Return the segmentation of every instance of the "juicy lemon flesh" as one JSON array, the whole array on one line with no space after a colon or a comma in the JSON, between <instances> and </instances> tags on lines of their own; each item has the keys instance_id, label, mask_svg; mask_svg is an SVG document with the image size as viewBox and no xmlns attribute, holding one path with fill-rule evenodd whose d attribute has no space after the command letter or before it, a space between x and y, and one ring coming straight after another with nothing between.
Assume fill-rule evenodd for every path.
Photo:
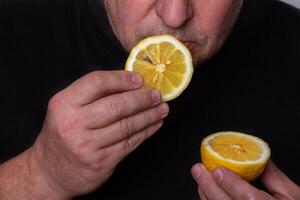
<instances>
[{"instance_id":1,"label":"juicy lemon flesh","mask_svg":"<svg viewBox=\"0 0 300 200\"><path fill-rule=\"evenodd\" d=\"M220 136L216 136L213 140L209 141L209 145L215 152L219 153L222 157L238 161L246 161L250 160L254 161L259 159L263 151L260 145L255 141L243 136L233 135L218 135Z\"/></svg>"},{"instance_id":2,"label":"juicy lemon flesh","mask_svg":"<svg viewBox=\"0 0 300 200\"><path fill-rule=\"evenodd\" d=\"M223 167L228 169L234 172L244 179L248 181L252 181L256 179L263 171L268 160L270 156L270 151L268 145L262 141L258 142L256 138L246 137L245 134L240 134L235 132L235 134L213 134L217 136L215 136L211 139L201 144L201 155L202 161L209 171L213 171L215 169L219 167ZM265 150L266 151L264 155L266 157L262 159L261 158ZM261 147L265 144L265 148Z\"/></svg>"},{"instance_id":3,"label":"juicy lemon flesh","mask_svg":"<svg viewBox=\"0 0 300 200\"><path fill-rule=\"evenodd\" d=\"M181 84L185 80L186 64L184 54L172 44L167 42L160 42L162 43L152 44L148 46L144 49L139 52L133 65L133 70L141 74L144 78L145 85L150 86L158 90L162 93L162 96L174 92Z\"/></svg>"}]
</instances>

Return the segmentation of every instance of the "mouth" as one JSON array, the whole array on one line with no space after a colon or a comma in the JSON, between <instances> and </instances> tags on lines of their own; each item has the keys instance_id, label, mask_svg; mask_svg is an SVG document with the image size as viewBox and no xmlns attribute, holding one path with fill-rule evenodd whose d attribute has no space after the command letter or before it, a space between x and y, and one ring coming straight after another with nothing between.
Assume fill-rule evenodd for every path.
<instances>
[{"instance_id":1,"label":"mouth","mask_svg":"<svg viewBox=\"0 0 300 200\"><path fill-rule=\"evenodd\" d=\"M194 49L197 44L196 42L186 40L178 38L179 37L173 36L174 37L175 37L182 43L191 51ZM147 37L143 37L142 39L146 38Z\"/></svg>"},{"instance_id":2,"label":"mouth","mask_svg":"<svg viewBox=\"0 0 300 200\"><path fill-rule=\"evenodd\" d=\"M196 43L191 41L187 41L179 40L191 51L192 51L196 45Z\"/></svg>"}]
</instances>

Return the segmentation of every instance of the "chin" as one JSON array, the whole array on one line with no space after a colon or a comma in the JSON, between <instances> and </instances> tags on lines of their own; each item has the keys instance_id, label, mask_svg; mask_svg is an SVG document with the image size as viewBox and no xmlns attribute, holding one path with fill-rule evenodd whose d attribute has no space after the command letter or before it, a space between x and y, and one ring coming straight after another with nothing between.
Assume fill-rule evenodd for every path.
<instances>
[{"instance_id":1,"label":"chin","mask_svg":"<svg viewBox=\"0 0 300 200\"><path fill-rule=\"evenodd\" d=\"M193 60L193 64L195 68L198 65L204 64L206 62L213 56L207 52L203 51L203 48L201 52L201 50L196 53L191 52Z\"/></svg>"},{"instance_id":2,"label":"chin","mask_svg":"<svg viewBox=\"0 0 300 200\"><path fill-rule=\"evenodd\" d=\"M208 45L204 47L199 47L192 49L191 53L193 60L194 67L198 66L205 63L217 54L220 50L221 45Z\"/></svg>"}]
</instances>

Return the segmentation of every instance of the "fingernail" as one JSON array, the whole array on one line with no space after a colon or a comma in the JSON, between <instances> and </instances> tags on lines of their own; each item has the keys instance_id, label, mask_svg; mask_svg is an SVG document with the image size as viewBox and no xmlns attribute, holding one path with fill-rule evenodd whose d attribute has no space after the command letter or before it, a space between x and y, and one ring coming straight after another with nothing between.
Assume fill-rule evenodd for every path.
<instances>
[{"instance_id":1,"label":"fingernail","mask_svg":"<svg viewBox=\"0 0 300 200\"><path fill-rule=\"evenodd\" d=\"M169 106L165 103L163 103L163 104L159 106L159 112L162 114L163 118L167 116L169 112Z\"/></svg>"},{"instance_id":2,"label":"fingernail","mask_svg":"<svg viewBox=\"0 0 300 200\"><path fill-rule=\"evenodd\" d=\"M133 74L135 75L132 75L131 79L133 84L137 85L141 85L143 81L143 80L142 76L138 74Z\"/></svg>"},{"instance_id":3,"label":"fingernail","mask_svg":"<svg viewBox=\"0 0 300 200\"><path fill-rule=\"evenodd\" d=\"M202 168L200 164L198 164L194 166L193 169L193 173L192 174L195 180L196 178L196 180L201 176L202 172Z\"/></svg>"},{"instance_id":4,"label":"fingernail","mask_svg":"<svg viewBox=\"0 0 300 200\"><path fill-rule=\"evenodd\" d=\"M223 174L221 169L217 169L215 170L214 170L212 174L215 179L217 182L221 182L223 179Z\"/></svg>"},{"instance_id":5,"label":"fingernail","mask_svg":"<svg viewBox=\"0 0 300 200\"><path fill-rule=\"evenodd\" d=\"M151 93L151 96L154 103L159 103L161 100L161 95L159 91L155 90L154 89Z\"/></svg>"}]
</instances>

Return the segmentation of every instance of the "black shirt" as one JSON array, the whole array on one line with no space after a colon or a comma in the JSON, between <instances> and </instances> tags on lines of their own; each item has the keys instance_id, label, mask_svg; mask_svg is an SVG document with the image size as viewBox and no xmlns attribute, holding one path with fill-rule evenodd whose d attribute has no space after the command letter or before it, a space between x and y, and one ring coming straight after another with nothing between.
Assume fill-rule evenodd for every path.
<instances>
[{"instance_id":1,"label":"black shirt","mask_svg":"<svg viewBox=\"0 0 300 200\"><path fill-rule=\"evenodd\" d=\"M299 143L300 125L300 78L300 11L279 1L268 0L246 1L232 33L219 53L206 63L196 68L191 84L181 96L169 103L171 111L162 129L153 137L147 141L123 161L106 184L91 194L76 198L89 200L96 199L117 199L140 200L167 199L190 200L199 199L196 186L190 174L190 169L193 164L200 161L199 149L201 140L207 135L217 131L228 130L241 131L258 136L268 142L272 150L272 159L288 176L298 184L300 183L300 148ZM90 71L103 70L123 69L127 54L116 39L109 25L104 9L97 0L0 0L0 83L1 87L0 138L0 164L20 153L33 144L41 128L47 107L47 103L52 96L72 82Z\"/></svg>"}]
</instances>

